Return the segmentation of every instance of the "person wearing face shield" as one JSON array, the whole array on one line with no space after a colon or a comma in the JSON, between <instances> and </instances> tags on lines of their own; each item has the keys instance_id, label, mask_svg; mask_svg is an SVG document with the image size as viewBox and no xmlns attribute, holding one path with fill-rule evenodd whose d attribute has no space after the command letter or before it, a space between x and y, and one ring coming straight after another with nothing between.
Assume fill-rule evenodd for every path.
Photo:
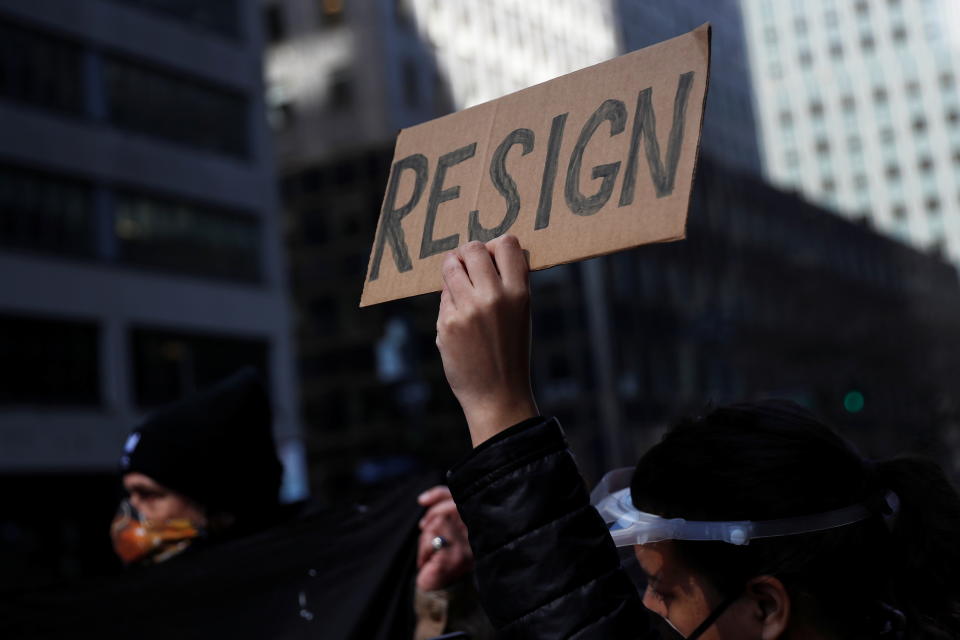
<instances>
[{"instance_id":1,"label":"person wearing face shield","mask_svg":"<svg viewBox=\"0 0 960 640\"><path fill-rule=\"evenodd\" d=\"M960 496L933 462L907 457L883 461L866 460L844 439L808 411L782 400L719 407L700 417L680 421L630 469L610 472L591 494L586 489L557 420L541 416L531 389L529 371L530 329L528 269L517 239L504 236L488 244L470 243L445 256L436 338L449 384L464 411L475 451L450 472L449 485L470 537L481 601L502 638L639 638L668 636L703 640L825 638L960 638ZM641 596L621 566L616 548L627 550L646 580Z\"/></svg>"},{"instance_id":2,"label":"person wearing face shield","mask_svg":"<svg viewBox=\"0 0 960 640\"><path fill-rule=\"evenodd\" d=\"M280 511L279 494L282 466L276 454L272 434L272 414L264 384L254 368L244 368L211 388L157 411L128 435L120 463L123 487L126 495L110 528L114 550L126 565L148 565L168 560L184 552L223 539L252 533L276 524Z\"/></svg>"}]
</instances>

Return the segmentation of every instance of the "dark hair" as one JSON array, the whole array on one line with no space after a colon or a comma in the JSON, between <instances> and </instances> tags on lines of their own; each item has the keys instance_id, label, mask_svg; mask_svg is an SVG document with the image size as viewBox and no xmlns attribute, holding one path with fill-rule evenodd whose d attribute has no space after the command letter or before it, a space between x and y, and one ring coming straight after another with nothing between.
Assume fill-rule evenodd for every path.
<instances>
[{"instance_id":1,"label":"dark hair","mask_svg":"<svg viewBox=\"0 0 960 640\"><path fill-rule=\"evenodd\" d=\"M898 617L892 610L902 611L905 618L904 638L960 638L960 497L936 463L916 457L903 457L877 463L865 461L849 442L807 410L784 400L719 407L701 418L682 420L639 460L630 486L636 508L665 517L705 520L765 520L814 514L859 503L876 505L877 516L855 524L820 532L755 540L743 547L725 543L678 541L674 543L683 561L706 577L725 597L743 588L751 577L773 574L782 580L794 599L794 607L814 625L846 637L877 637L876 629ZM883 517L882 498L887 490L895 491L901 502L900 512L889 526Z\"/></svg>"}]
</instances>

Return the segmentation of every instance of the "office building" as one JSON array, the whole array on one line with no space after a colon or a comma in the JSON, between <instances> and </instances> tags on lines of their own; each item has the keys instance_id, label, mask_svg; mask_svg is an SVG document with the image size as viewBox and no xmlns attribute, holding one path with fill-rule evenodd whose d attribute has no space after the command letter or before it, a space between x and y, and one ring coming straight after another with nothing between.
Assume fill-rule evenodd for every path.
<instances>
[{"instance_id":1,"label":"office building","mask_svg":"<svg viewBox=\"0 0 960 640\"><path fill-rule=\"evenodd\" d=\"M945 422L931 410L946 396L939 385L914 382L928 359L942 360L937 370L952 370L945 342L954 330L936 318L956 318L956 278L949 266L762 182L741 25L732 3L553 3L479 2L262 0L271 39L267 75L281 169L281 191L288 220L293 290L299 311L299 362L315 487L334 497L360 483L381 481L418 463L446 468L469 450L462 418L445 384L435 348L436 296L425 296L357 309L397 130L689 30L708 20L714 22L714 72L687 242L640 249L578 265L561 266L534 274L535 318L534 381L545 411L560 415L587 474L621 462L653 440L674 415L700 411L705 403L772 395L789 395L839 421L857 426L856 437L881 452L901 446L937 451ZM920 338L891 343L880 372L871 373L872 351L887 332ZM918 443L905 441L916 417L930 425ZM843 408L848 392L865 402L855 413ZM916 308L937 310L921 319L913 317Z\"/></svg>"},{"instance_id":2,"label":"office building","mask_svg":"<svg viewBox=\"0 0 960 640\"><path fill-rule=\"evenodd\" d=\"M261 7L269 47L266 67L268 108L274 129L288 222L293 291L299 311L298 356L303 388L303 416L309 430L315 486L334 494L337 482L354 471L368 480L408 464L385 452L417 450L441 467L466 446L463 434L451 434L450 422L458 417L437 365L433 343L420 339L426 317L421 312L423 300L402 302L358 312L355 307L374 232L393 141L399 129L509 93L617 55L618 44L613 3L582 0L559 3L545 1L440 2L433 0L355 0L262 0Z\"/></svg>"},{"instance_id":3,"label":"office building","mask_svg":"<svg viewBox=\"0 0 960 640\"><path fill-rule=\"evenodd\" d=\"M655 2L636 2L632 0L615 0L617 20L621 35L621 48L625 51L639 49L692 30L706 22L711 23L712 31L710 81L701 141L701 152L709 155L725 166L754 175L762 173L753 102L753 91L739 0L663 0Z\"/></svg>"},{"instance_id":4,"label":"office building","mask_svg":"<svg viewBox=\"0 0 960 640\"><path fill-rule=\"evenodd\" d=\"M935 456L960 474L960 401L951 383L960 375L960 291L955 269L942 259L911 248L751 176L730 169L704 155L695 183L686 241L647 246L592 261L600 272L601 296L589 296L587 289L598 284L581 265L563 265L532 274L534 305L533 382L542 410L560 417L584 471L594 480L605 467L632 463L631 457L655 441L676 416L701 413L707 405L768 397L788 397L820 413L876 457L913 449ZM311 431L312 455L322 490L337 493L368 476L358 472L380 458L401 470L414 462L447 467L469 451L465 423L445 383L434 343L437 297L429 295L358 309L363 273L392 154L390 145L349 153L284 180L284 201L291 214L291 253L295 292L308 303L301 308L301 371L304 381L304 419ZM596 331L607 332L611 356L606 374L598 370ZM384 352L393 348L406 364L384 376ZM599 328L585 301L589 299L604 305ZM617 421L616 429L604 429L611 413Z\"/></svg>"},{"instance_id":5,"label":"office building","mask_svg":"<svg viewBox=\"0 0 960 640\"><path fill-rule=\"evenodd\" d=\"M521 3L511 0L444 2L436 0L360 0L346 3L339 0L261 0L269 45L267 66L268 100L277 133L277 155L285 172L312 160L325 160L337 153L392 141L399 129L483 102L618 55L612 3L589 0L573 0L562 3L539 0Z\"/></svg>"},{"instance_id":6,"label":"office building","mask_svg":"<svg viewBox=\"0 0 960 640\"><path fill-rule=\"evenodd\" d=\"M33 576L82 572L83 567L58 567L61 558L83 563L91 550L108 546L107 525L118 496L115 489L118 459L127 432L150 410L209 384L246 363L258 366L268 381L274 411L276 440L288 468L287 497L302 496L304 489L297 389L271 141L263 111L260 8L252 0L200 3L157 0L79 0L70 2L1 0L0 5L0 329L0 471L5 495L16 496L15 504L0 517L13 541L15 566L5 565L8 577L24 562Z\"/></svg>"},{"instance_id":7,"label":"office building","mask_svg":"<svg viewBox=\"0 0 960 640\"><path fill-rule=\"evenodd\" d=\"M760 127L764 174L777 186L798 191L807 198L849 217L864 218L887 234L920 248L941 251L957 264L960 258L960 5L950 0L880 0L780 2L775 0L741 0Z\"/></svg>"}]
</instances>

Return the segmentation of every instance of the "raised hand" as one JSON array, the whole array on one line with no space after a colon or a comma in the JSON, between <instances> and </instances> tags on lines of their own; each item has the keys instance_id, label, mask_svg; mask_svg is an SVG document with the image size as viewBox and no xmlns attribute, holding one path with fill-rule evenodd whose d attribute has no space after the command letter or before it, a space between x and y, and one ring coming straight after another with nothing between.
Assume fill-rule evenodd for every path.
<instances>
[{"instance_id":1,"label":"raised hand","mask_svg":"<svg viewBox=\"0 0 960 640\"><path fill-rule=\"evenodd\" d=\"M443 282L437 324L437 342L447 379L464 412L474 447L503 430L538 413L530 382L530 300L527 262L517 239L512 236L502 236L485 245L479 242L471 242L448 254L443 261Z\"/></svg>"}]
</instances>

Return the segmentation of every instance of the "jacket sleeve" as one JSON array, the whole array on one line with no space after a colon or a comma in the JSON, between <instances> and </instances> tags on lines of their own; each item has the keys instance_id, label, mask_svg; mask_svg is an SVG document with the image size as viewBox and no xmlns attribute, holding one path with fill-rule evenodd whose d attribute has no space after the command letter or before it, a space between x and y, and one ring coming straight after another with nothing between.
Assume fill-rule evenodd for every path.
<instances>
[{"instance_id":1,"label":"jacket sleeve","mask_svg":"<svg viewBox=\"0 0 960 640\"><path fill-rule=\"evenodd\" d=\"M650 626L635 586L620 568L618 555L600 515L590 506L588 493L557 420L537 418L518 424L484 443L449 473L449 485L462 518L466 524L476 560L476 575L482 604L502 638L547 639L575 638L632 639L647 637Z\"/></svg>"}]
</instances>

